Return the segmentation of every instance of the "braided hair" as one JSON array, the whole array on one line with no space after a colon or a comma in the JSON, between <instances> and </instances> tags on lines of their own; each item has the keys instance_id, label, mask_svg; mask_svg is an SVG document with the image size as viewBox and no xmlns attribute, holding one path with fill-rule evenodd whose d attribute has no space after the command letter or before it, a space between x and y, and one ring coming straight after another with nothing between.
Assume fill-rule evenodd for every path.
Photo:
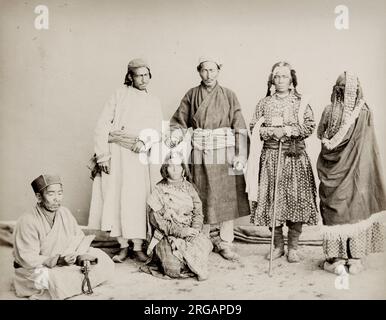
<instances>
[{"instance_id":1,"label":"braided hair","mask_svg":"<svg viewBox=\"0 0 386 320\"><path fill-rule=\"evenodd\" d=\"M291 84L293 85L294 89L294 93L299 99L301 96L301 94L297 91L296 86L297 88L298 82L296 72L291 66L288 62L282 61L275 63L272 68L267 83L267 90L266 97L271 96L271 88L273 84L274 86L273 79L273 71L274 71L276 67L283 66L289 68L291 76Z\"/></svg>"}]
</instances>

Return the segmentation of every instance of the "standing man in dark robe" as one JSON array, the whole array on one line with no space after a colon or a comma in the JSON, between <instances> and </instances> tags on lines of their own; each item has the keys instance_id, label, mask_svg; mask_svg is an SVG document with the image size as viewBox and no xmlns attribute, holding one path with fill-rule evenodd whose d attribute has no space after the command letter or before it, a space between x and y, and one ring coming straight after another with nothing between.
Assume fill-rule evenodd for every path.
<instances>
[{"instance_id":1,"label":"standing man in dark robe","mask_svg":"<svg viewBox=\"0 0 386 320\"><path fill-rule=\"evenodd\" d=\"M238 260L240 256L232 250L232 243L234 238L233 229L233 220L250 214L248 199L245 190L245 182L243 172L247 159L248 136L246 126L238 100L234 92L219 85L217 80L221 66L220 62L216 59L207 57L201 57L197 69L202 80L199 86L192 88L186 93L171 120L172 133L168 143L172 147L181 142L187 129L192 129L192 148L190 162L190 167L193 179L203 204L204 221L207 234L209 234L210 225L219 224L220 230L219 235L211 239L215 249L227 260Z\"/></svg>"}]
</instances>

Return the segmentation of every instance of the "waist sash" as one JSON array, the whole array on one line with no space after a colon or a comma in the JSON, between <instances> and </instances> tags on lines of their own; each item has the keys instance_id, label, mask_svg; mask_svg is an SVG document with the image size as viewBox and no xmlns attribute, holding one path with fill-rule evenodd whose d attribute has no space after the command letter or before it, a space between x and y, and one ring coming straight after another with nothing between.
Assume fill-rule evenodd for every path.
<instances>
[{"instance_id":1,"label":"waist sash","mask_svg":"<svg viewBox=\"0 0 386 320\"><path fill-rule=\"evenodd\" d=\"M122 147L130 150L133 145L137 142L138 142L138 137L133 135L131 135L119 130L115 131L113 131L109 133L108 140L109 143L115 143L121 146Z\"/></svg>"},{"instance_id":2,"label":"waist sash","mask_svg":"<svg viewBox=\"0 0 386 320\"><path fill-rule=\"evenodd\" d=\"M195 149L202 150L210 150L221 149L229 147L235 147L235 136L231 128L227 127L215 129L206 129L198 128L193 131L192 144Z\"/></svg>"}]
</instances>

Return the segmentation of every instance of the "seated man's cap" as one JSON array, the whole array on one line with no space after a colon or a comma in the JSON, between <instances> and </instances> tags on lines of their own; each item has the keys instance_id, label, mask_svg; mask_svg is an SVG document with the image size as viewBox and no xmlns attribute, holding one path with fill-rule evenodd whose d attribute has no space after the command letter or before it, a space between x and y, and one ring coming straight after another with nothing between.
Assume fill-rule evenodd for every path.
<instances>
[{"instance_id":1,"label":"seated man's cap","mask_svg":"<svg viewBox=\"0 0 386 320\"><path fill-rule=\"evenodd\" d=\"M62 184L60 177L58 175L54 175L45 174L41 175L32 181L31 185L35 193L38 193L50 185L55 184Z\"/></svg>"},{"instance_id":2,"label":"seated man's cap","mask_svg":"<svg viewBox=\"0 0 386 320\"><path fill-rule=\"evenodd\" d=\"M128 70L132 70L136 68L145 67L150 70L150 68L148 64L145 60L138 58L131 60L128 65Z\"/></svg>"}]
</instances>

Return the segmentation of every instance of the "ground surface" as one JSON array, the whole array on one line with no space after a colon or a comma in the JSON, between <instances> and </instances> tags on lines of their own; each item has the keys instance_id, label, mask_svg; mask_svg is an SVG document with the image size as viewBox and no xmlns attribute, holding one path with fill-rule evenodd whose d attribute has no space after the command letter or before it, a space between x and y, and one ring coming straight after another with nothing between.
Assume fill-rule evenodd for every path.
<instances>
[{"instance_id":1,"label":"ground surface","mask_svg":"<svg viewBox=\"0 0 386 320\"><path fill-rule=\"evenodd\" d=\"M235 249L242 257L240 262L236 263L228 262L215 253L211 253L209 264L210 275L208 281L200 282L194 279L174 280L166 280L153 277L138 270L139 264L133 260L129 259L122 264L116 264L116 270L113 280L105 285L97 288L92 296L79 296L72 299L214 299L348 299L386 299L386 253L373 254L367 260L367 269L361 274L349 277L349 289L335 289L336 275L318 269L318 262L323 258L321 246L302 246L300 250L303 257L302 262L297 264L289 264L284 257L275 261L272 279L267 275L268 261L263 257L269 249L269 245L251 244L235 242ZM10 289L11 280L13 273L11 247L0 246L0 299L16 299L15 295Z\"/></svg>"}]
</instances>

